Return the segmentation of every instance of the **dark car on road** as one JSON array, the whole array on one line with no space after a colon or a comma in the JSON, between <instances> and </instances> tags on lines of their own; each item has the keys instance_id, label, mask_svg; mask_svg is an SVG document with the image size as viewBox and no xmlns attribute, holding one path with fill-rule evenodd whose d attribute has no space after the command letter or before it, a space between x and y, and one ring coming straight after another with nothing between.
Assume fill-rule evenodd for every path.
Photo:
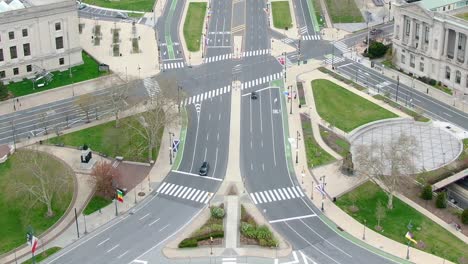
<instances>
[{"instance_id":1,"label":"dark car on road","mask_svg":"<svg viewBox=\"0 0 468 264\"><path fill-rule=\"evenodd\" d=\"M204 176L206 176L208 174L209 168L209 164L207 161L203 162L201 168L200 166L199 175Z\"/></svg>"},{"instance_id":2,"label":"dark car on road","mask_svg":"<svg viewBox=\"0 0 468 264\"><path fill-rule=\"evenodd\" d=\"M251 95L251 99L253 99L254 100L258 98L258 96L256 92L252 92Z\"/></svg>"}]
</instances>

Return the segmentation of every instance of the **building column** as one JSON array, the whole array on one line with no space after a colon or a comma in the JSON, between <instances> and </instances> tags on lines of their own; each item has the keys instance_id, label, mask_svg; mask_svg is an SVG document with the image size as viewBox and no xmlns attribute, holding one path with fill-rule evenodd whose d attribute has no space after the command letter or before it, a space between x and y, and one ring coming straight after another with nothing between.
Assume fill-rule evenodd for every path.
<instances>
[{"instance_id":1,"label":"building column","mask_svg":"<svg viewBox=\"0 0 468 264\"><path fill-rule=\"evenodd\" d=\"M424 52L423 46L423 42L425 30L424 31L425 27L425 23L421 23L420 26L419 39L418 46L419 50L420 50Z\"/></svg>"},{"instance_id":2,"label":"building column","mask_svg":"<svg viewBox=\"0 0 468 264\"><path fill-rule=\"evenodd\" d=\"M410 19L410 33L408 43L410 47L411 47L415 46L413 45L414 41L414 35L415 23L414 19Z\"/></svg>"},{"instance_id":3,"label":"building column","mask_svg":"<svg viewBox=\"0 0 468 264\"><path fill-rule=\"evenodd\" d=\"M459 32L455 32L456 36L455 40L454 53L454 60L457 61L458 61L458 53L459 49L458 51L459 34L460 34Z\"/></svg>"},{"instance_id":4,"label":"building column","mask_svg":"<svg viewBox=\"0 0 468 264\"><path fill-rule=\"evenodd\" d=\"M442 48L442 53L445 58L444 59L448 56L447 55L448 47L447 49L448 43L448 38L449 32L448 34L449 30L447 29L445 29L445 35L444 44Z\"/></svg>"}]
</instances>

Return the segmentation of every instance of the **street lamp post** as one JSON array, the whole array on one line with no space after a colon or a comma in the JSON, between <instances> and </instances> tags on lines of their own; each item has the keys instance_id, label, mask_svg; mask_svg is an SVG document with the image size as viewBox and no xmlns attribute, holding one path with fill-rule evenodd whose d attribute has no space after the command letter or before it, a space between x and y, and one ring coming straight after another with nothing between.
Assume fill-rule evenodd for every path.
<instances>
[{"instance_id":1,"label":"street lamp post","mask_svg":"<svg viewBox=\"0 0 468 264\"><path fill-rule=\"evenodd\" d=\"M325 185L326 187L325 178L326 176L324 175L320 177L320 181L322 182L322 199L321 208L322 212L324 211L324 207L325 191Z\"/></svg>"},{"instance_id":2,"label":"street lamp post","mask_svg":"<svg viewBox=\"0 0 468 264\"><path fill-rule=\"evenodd\" d=\"M362 239L365 240L365 235L366 223L366 219L364 219L364 223L363 234Z\"/></svg>"},{"instance_id":3,"label":"street lamp post","mask_svg":"<svg viewBox=\"0 0 468 264\"><path fill-rule=\"evenodd\" d=\"M177 95L178 109L179 114L180 112L180 90L183 88L179 85L178 84L177 91Z\"/></svg>"},{"instance_id":4,"label":"street lamp post","mask_svg":"<svg viewBox=\"0 0 468 264\"><path fill-rule=\"evenodd\" d=\"M172 155L172 136L173 136L175 135L171 132L167 132L169 133L169 140L170 140L169 144L170 142L169 146L169 150L170 164L171 165L173 164Z\"/></svg>"},{"instance_id":5,"label":"street lamp post","mask_svg":"<svg viewBox=\"0 0 468 264\"><path fill-rule=\"evenodd\" d=\"M400 79L398 74L397 78L397 82L396 93L396 101L398 104L398 95L399 89Z\"/></svg>"},{"instance_id":6,"label":"street lamp post","mask_svg":"<svg viewBox=\"0 0 468 264\"><path fill-rule=\"evenodd\" d=\"M213 237L210 237L210 255L213 255L213 251L212 247L213 241Z\"/></svg>"},{"instance_id":7,"label":"street lamp post","mask_svg":"<svg viewBox=\"0 0 468 264\"><path fill-rule=\"evenodd\" d=\"M296 142L296 164L298 164L298 148L300 137L299 139L300 135L300 134L298 130L297 129Z\"/></svg>"},{"instance_id":8,"label":"street lamp post","mask_svg":"<svg viewBox=\"0 0 468 264\"><path fill-rule=\"evenodd\" d=\"M290 87L290 95L289 93L290 99L290 114L292 114L292 110L293 98L292 94L293 92L293 87L292 85L288 87Z\"/></svg>"},{"instance_id":9,"label":"street lamp post","mask_svg":"<svg viewBox=\"0 0 468 264\"><path fill-rule=\"evenodd\" d=\"M407 246L407 250L406 259L409 259L410 257L409 248L410 250L410 242L412 241L408 241Z\"/></svg>"}]
</instances>

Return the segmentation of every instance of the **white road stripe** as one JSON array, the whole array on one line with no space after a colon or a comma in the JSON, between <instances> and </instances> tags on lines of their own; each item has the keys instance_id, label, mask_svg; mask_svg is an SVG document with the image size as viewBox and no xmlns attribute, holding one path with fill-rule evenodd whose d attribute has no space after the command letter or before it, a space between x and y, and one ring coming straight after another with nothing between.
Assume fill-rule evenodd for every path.
<instances>
[{"instance_id":1,"label":"white road stripe","mask_svg":"<svg viewBox=\"0 0 468 264\"><path fill-rule=\"evenodd\" d=\"M198 196L201 190L196 190L196 191L193 196L192 199L189 199L194 201L197 196L197 194Z\"/></svg>"},{"instance_id":2,"label":"white road stripe","mask_svg":"<svg viewBox=\"0 0 468 264\"><path fill-rule=\"evenodd\" d=\"M107 251L107 253L111 252L113 250L118 247L119 247L119 244L116 245Z\"/></svg>"},{"instance_id":3,"label":"white road stripe","mask_svg":"<svg viewBox=\"0 0 468 264\"><path fill-rule=\"evenodd\" d=\"M141 220L142 220L148 216L149 216L149 213L147 213L147 214L140 218L138 219Z\"/></svg>"},{"instance_id":4,"label":"white road stripe","mask_svg":"<svg viewBox=\"0 0 468 264\"><path fill-rule=\"evenodd\" d=\"M298 193L294 187L291 188L296 196L296 197L300 197L299 193Z\"/></svg>"},{"instance_id":5,"label":"white road stripe","mask_svg":"<svg viewBox=\"0 0 468 264\"><path fill-rule=\"evenodd\" d=\"M264 192L259 192L259 193L262 198L264 202L268 202L267 201L263 193Z\"/></svg>"},{"instance_id":6,"label":"white road stripe","mask_svg":"<svg viewBox=\"0 0 468 264\"><path fill-rule=\"evenodd\" d=\"M275 196L271 190L268 190L269 193L273 201L277 201L276 200Z\"/></svg>"},{"instance_id":7,"label":"white road stripe","mask_svg":"<svg viewBox=\"0 0 468 264\"><path fill-rule=\"evenodd\" d=\"M180 186L180 188L178 188L176 192L175 192L173 196L176 196L177 197L180 192L183 188L183 186Z\"/></svg>"},{"instance_id":8,"label":"white road stripe","mask_svg":"<svg viewBox=\"0 0 468 264\"><path fill-rule=\"evenodd\" d=\"M184 196L184 197L181 198L185 199L190 199L191 196L195 190L194 188L189 188L189 189Z\"/></svg>"},{"instance_id":9,"label":"white road stripe","mask_svg":"<svg viewBox=\"0 0 468 264\"><path fill-rule=\"evenodd\" d=\"M276 189L274 190L273 191L277 197L279 201L280 200L282 200L285 198L282 199L280 195L278 193Z\"/></svg>"},{"instance_id":10,"label":"white road stripe","mask_svg":"<svg viewBox=\"0 0 468 264\"><path fill-rule=\"evenodd\" d=\"M294 220L308 218L315 217L318 215L314 214L312 214L308 215L301 216L286 218L280 219L269 221L269 223L271 223L284 222Z\"/></svg>"},{"instance_id":11,"label":"white road stripe","mask_svg":"<svg viewBox=\"0 0 468 264\"><path fill-rule=\"evenodd\" d=\"M268 201L268 202L272 202L272 200L269 195L267 191L264 191L266 197Z\"/></svg>"},{"instance_id":12,"label":"white road stripe","mask_svg":"<svg viewBox=\"0 0 468 264\"><path fill-rule=\"evenodd\" d=\"M167 195L172 195L178 188L179 190L179 186L181 189L182 186L177 185L173 185L175 188L171 191L169 193L169 189Z\"/></svg>"},{"instance_id":13,"label":"white road stripe","mask_svg":"<svg viewBox=\"0 0 468 264\"><path fill-rule=\"evenodd\" d=\"M255 197L253 193L250 193L250 195L255 205L256 203L257 205L257 199L256 201Z\"/></svg>"},{"instance_id":14,"label":"white road stripe","mask_svg":"<svg viewBox=\"0 0 468 264\"><path fill-rule=\"evenodd\" d=\"M259 197L258 193L255 193L255 197L256 196L258 201L259 201L260 204L263 203L260 196Z\"/></svg>"},{"instance_id":15,"label":"white road stripe","mask_svg":"<svg viewBox=\"0 0 468 264\"><path fill-rule=\"evenodd\" d=\"M296 188L299 192L301 196L304 196L304 194L301 189L300 186L296 186Z\"/></svg>"},{"instance_id":16,"label":"white road stripe","mask_svg":"<svg viewBox=\"0 0 468 264\"><path fill-rule=\"evenodd\" d=\"M106 239L98 244L97 246L99 246L103 244L109 240L111 239L109 238Z\"/></svg>"},{"instance_id":17,"label":"white road stripe","mask_svg":"<svg viewBox=\"0 0 468 264\"><path fill-rule=\"evenodd\" d=\"M148 225L151 226L160 220L160 218L159 218L155 220Z\"/></svg>"},{"instance_id":18,"label":"white road stripe","mask_svg":"<svg viewBox=\"0 0 468 264\"><path fill-rule=\"evenodd\" d=\"M203 194L205 194L205 191L201 191L197 198L195 199L194 200L194 201L199 202L199 201Z\"/></svg>"},{"instance_id":19,"label":"white road stripe","mask_svg":"<svg viewBox=\"0 0 468 264\"><path fill-rule=\"evenodd\" d=\"M164 182L159 186L159 187L156 192L160 192L163 188L164 187L168 188L167 187L166 184L168 183Z\"/></svg>"},{"instance_id":20,"label":"white road stripe","mask_svg":"<svg viewBox=\"0 0 468 264\"><path fill-rule=\"evenodd\" d=\"M285 188L282 188L282 191L283 189L285 196L286 194L287 199L291 199L291 198Z\"/></svg>"},{"instance_id":21,"label":"white road stripe","mask_svg":"<svg viewBox=\"0 0 468 264\"><path fill-rule=\"evenodd\" d=\"M164 194L165 194L170 192L171 190L175 185L174 185L170 183L168 183L166 187L167 187L167 189L165 188L160 192Z\"/></svg>"},{"instance_id":22,"label":"white road stripe","mask_svg":"<svg viewBox=\"0 0 468 264\"><path fill-rule=\"evenodd\" d=\"M291 195L292 198L295 198L295 196L289 187L287 189Z\"/></svg>"},{"instance_id":23,"label":"white road stripe","mask_svg":"<svg viewBox=\"0 0 468 264\"><path fill-rule=\"evenodd\" d=\"M188 187L184 187L180 193L180 194L176 196L181 198L186 191L187 191Z\"/></svg>"}]
</instances>

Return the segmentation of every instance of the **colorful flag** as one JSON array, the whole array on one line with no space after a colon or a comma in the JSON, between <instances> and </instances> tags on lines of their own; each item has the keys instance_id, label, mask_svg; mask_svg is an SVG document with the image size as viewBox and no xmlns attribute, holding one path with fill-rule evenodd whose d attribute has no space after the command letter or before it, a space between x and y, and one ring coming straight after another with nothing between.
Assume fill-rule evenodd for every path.
<instances>
[{"instance_id":1,"label":"colorful flag","mask_svg":"<svg viewBox=\"0 0 468 264\"><path fill-rule=\"evenodd\" d=\"M36 236L30 234L29 232L27 236L27 242L29 246L30 244L32 253L35 253L36 250L38 245L38 241L37 237L34 237Z\"/></svg>"},{"instance_id":2,"label":"colorful flag","mask_svg":"<svg viewBox=\"0 0 468 264\"><path fill-rule=\"evenodd\" d=\"M408 231L405 236L407 239L416 244L417 244L417 242L414 238L414 237L412 233Z\"/></svg>"},{"instance_id":3,"label":"colorful flag","mask_svg":"<svg viewBox=\"0 0 468 264\"><path fill-rule=\"evenodd\" d=\"M117 189L117 199L118 201L123 203L124 199L123 201L123 192L119 189Z\"/></svg>"}]
</instances>

